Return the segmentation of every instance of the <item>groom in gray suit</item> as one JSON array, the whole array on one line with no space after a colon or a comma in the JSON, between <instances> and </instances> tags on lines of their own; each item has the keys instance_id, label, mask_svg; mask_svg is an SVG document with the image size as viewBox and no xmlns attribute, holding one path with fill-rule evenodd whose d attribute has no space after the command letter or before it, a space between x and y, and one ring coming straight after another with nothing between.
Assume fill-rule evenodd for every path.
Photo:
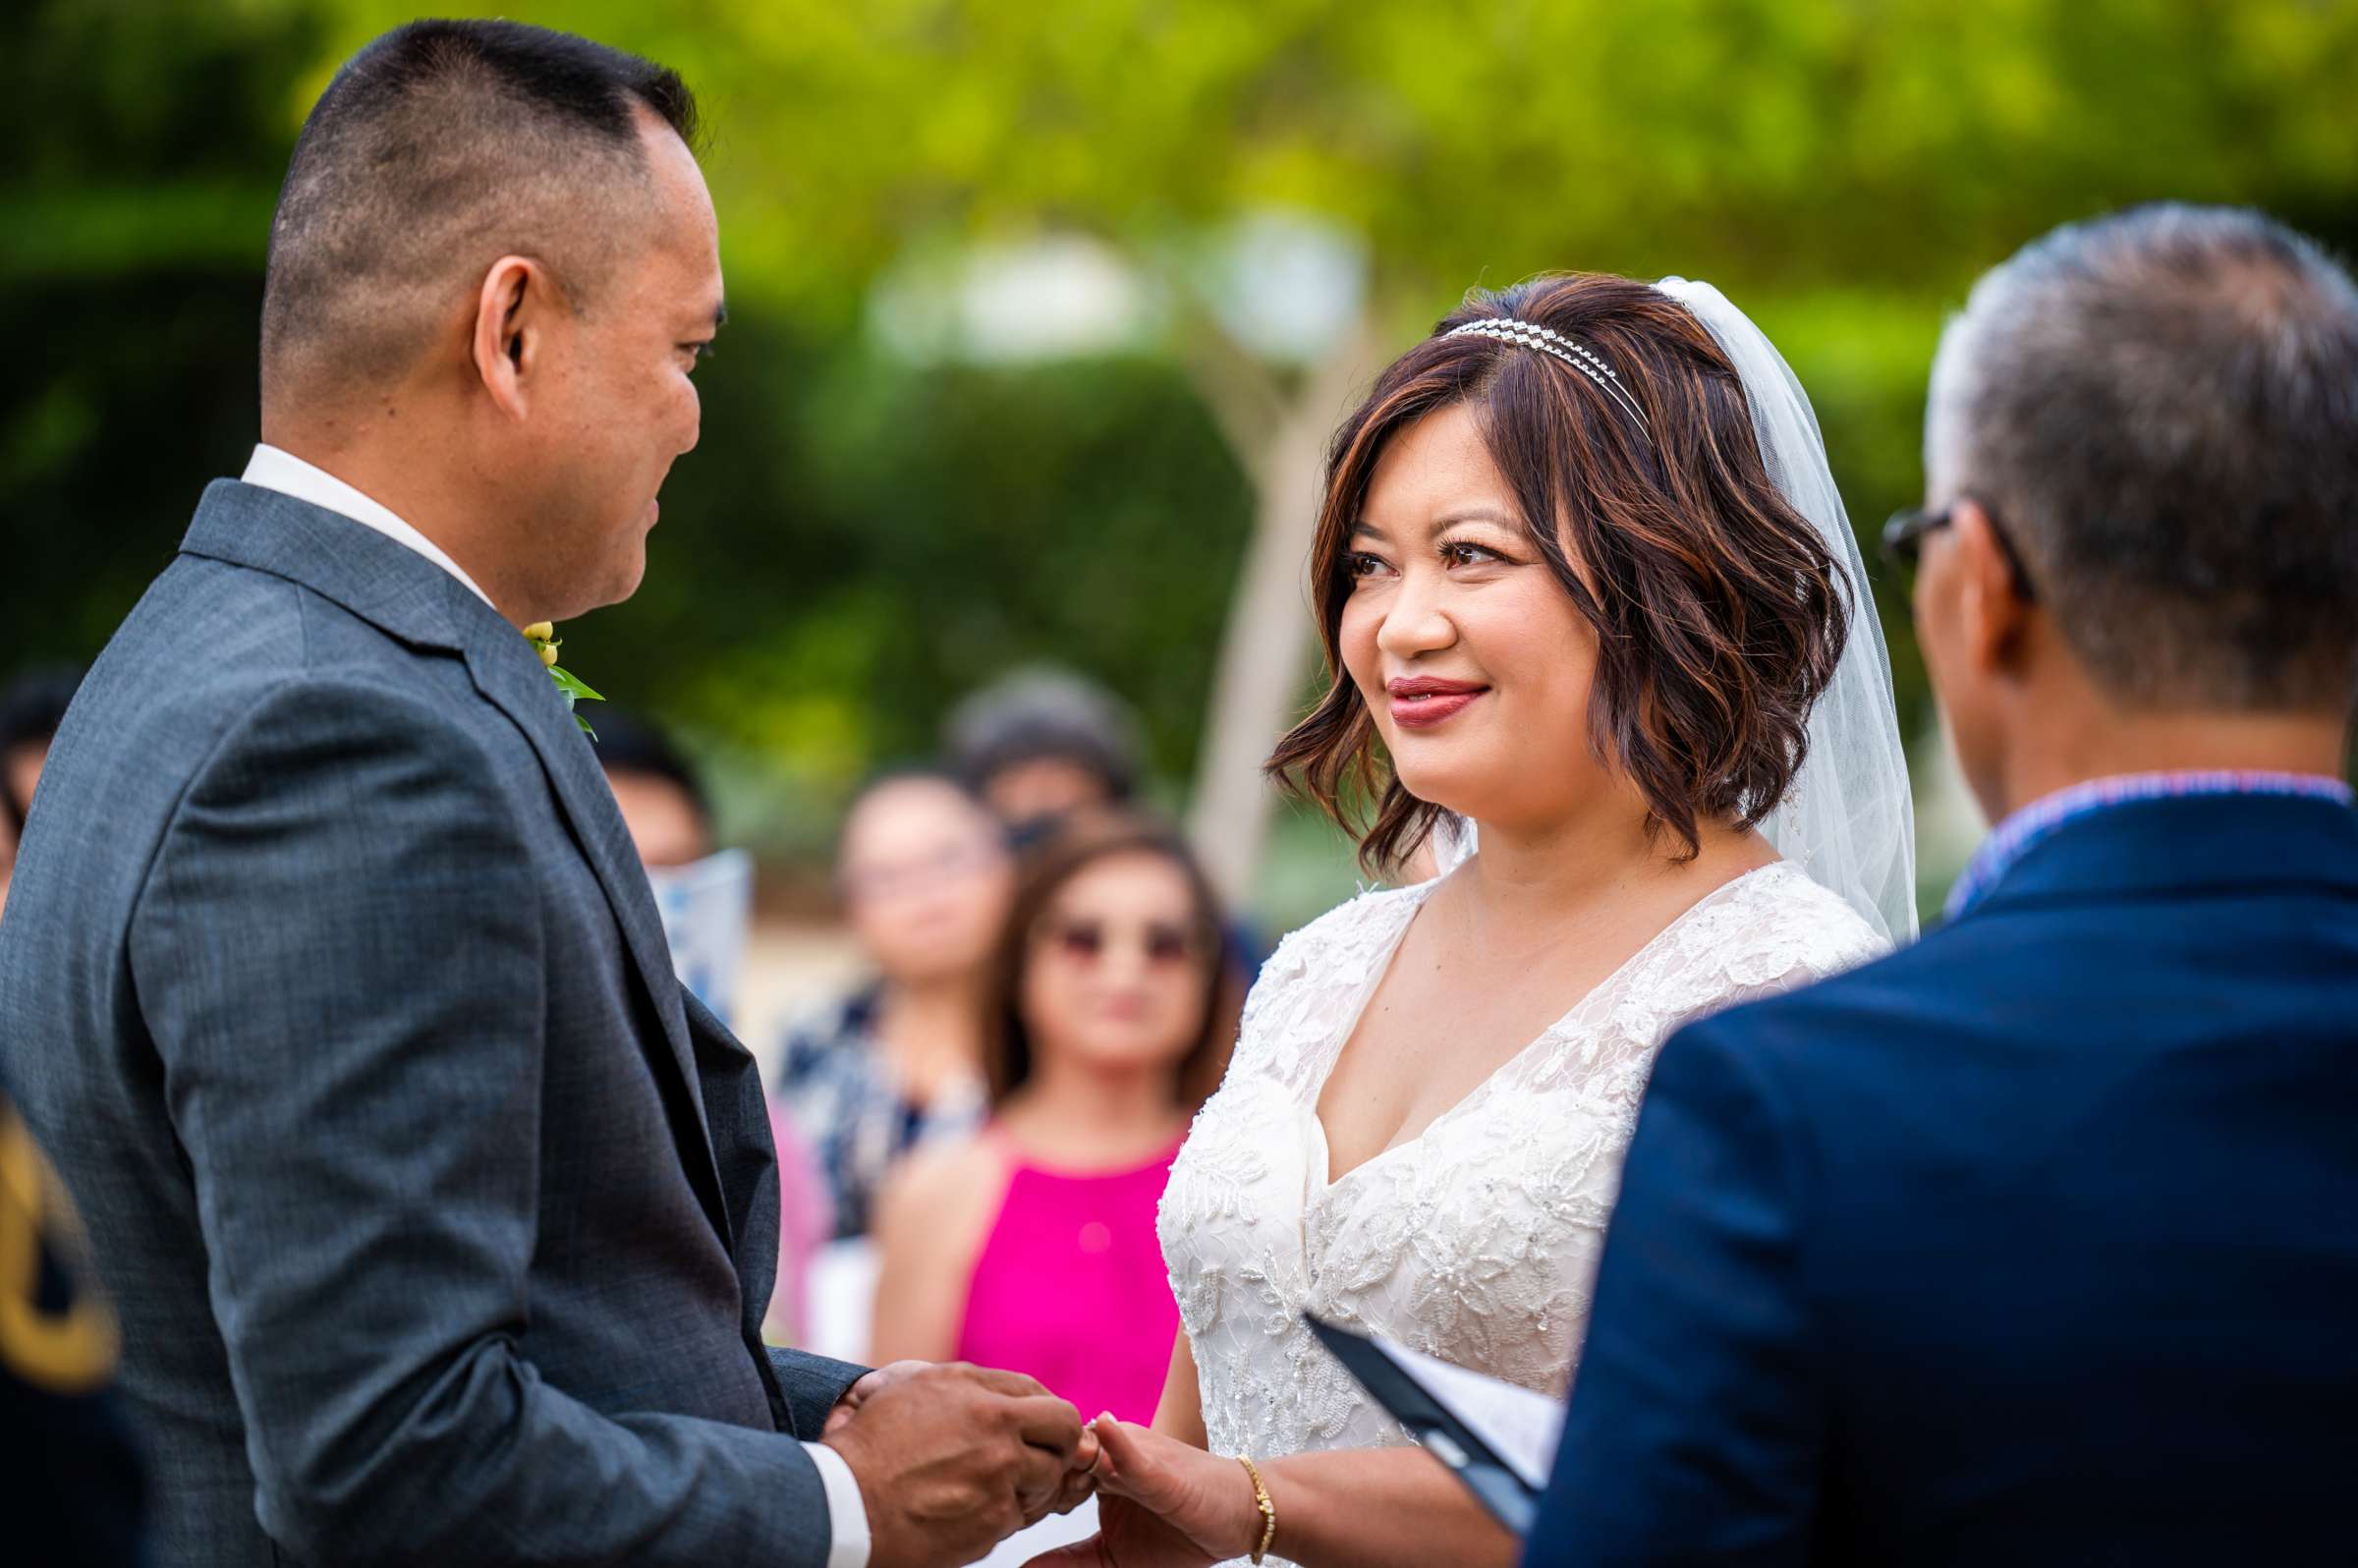
<instances>
[{"instance_id":1,"label":"groom in gray suit","mask_svg":"<svg viewBox=\"0 0 2358 1568\"><path fill-rule=\"evenodd\" d=\"M674 74L578 38L502 23L421 23L378 38L336 76L303 129L272 230L262 346L262 438L243 480L209 487L182 547L96 664L55 743L0 930L0 1065L81 1205L124 1326L124 1390L147 1439L160 1559L171 1564L602 1563L839 1567L963 1562L1029 1518L1078 1499L1093 1453L1073 1410L1027 1378L961 1368L863 1370L761 1346L777 1248L778 1186L754 1061L674 980L655 908L594 756L520 628L626 598L639 585L661 480L699 434L692 368L723 318L713 212L692 151L694 100Z\"/></svg>"}]
</instances>

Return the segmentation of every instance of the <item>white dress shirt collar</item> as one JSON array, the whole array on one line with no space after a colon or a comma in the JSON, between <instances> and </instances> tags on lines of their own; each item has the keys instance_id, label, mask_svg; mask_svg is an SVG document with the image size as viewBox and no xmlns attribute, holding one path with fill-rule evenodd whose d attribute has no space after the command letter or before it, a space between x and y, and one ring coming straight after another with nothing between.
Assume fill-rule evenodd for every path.
<instances>
[{"instance_id":1,"label":"white dress shirt collar","mask_svg":"<svg viewBox=\"0 0 2358 1568\"><path fill-rule=\"evenodd\" d=\"M493 605L487 593L433 541L387 508L332 475L281 449L265 443L256 445L242 476L242 482L276 491L334 512L395 540L438 565L487 605Z\"/></svg>"}]
</instances>

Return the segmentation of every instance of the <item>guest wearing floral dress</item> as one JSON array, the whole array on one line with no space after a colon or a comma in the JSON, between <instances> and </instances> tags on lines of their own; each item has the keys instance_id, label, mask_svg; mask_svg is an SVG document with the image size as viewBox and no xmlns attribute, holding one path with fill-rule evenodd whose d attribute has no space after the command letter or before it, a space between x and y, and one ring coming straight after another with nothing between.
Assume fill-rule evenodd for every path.
<instances>
[{"instance_id":1,"label":"guest wearing floral dress","mask_svg":"<svg viewBox=\"0 0 2358 1568\"><path fill-rule=\"evenodd\" d=\"M893 1166L913 1148L939 1139L961 1140L982 1124L987 1106L982 1068L982 1010L986 967L1013 890L1013 867L998 821L959 782L931 773L901 773L874 782L854 805L841 843L837 880L845 914L875 978L791 1031L772 1092L815 1159L832 1197L831 1234L840 1240L868 1234L874 1196Z\"/></svg>"}]
</instances>

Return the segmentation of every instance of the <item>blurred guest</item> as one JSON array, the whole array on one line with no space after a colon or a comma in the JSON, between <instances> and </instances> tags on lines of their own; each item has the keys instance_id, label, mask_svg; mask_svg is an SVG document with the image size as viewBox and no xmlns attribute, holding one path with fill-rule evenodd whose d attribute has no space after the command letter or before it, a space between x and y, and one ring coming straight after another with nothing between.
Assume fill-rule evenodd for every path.
<instances>
[{"instance_id":1,"label":"blurred guest","mask_svg":"<svg viewBox=\"0 0 2358 1568\"><path fill-rule=\"evenodd\" d=\"M696 919L702 905L684 882L698 867L714 861L715 836L707 793L695 768L661 729L610 704L597 710L595 753L653 888L681 980L726 1022L732 1022L727 995L714 993L709 975L690 955L711 944L710 922ZM814 1254L827 1240L832 1205L814 1151L772 1100L767 1117L777 1159L781 1203L778 1274L764 1327L769 1336L784 1343L799 1340L808 1323L810 1267ZM731 929L717 937L742 949L747 935L741 908ZM733 858L751 871L742 855Z\"/></svg>"},{"instance_id":2,"label":"blurred guest","mask_svg":"<svg viewBox=\"0 0 2358 1568\"><path fill-rule=\"evenodd\" d=\"M982 1005L987 964L1012 893L1013 865L997 820L962 784L944 775L906 771L876 780L853 803L839 851L838 885L846 918L876 978L788 1035L775 1092L814 1150L832 1194L835 1237L866 1235L874 1197L890 1168L912 1148L935 1138L962 1139L980 1125L987 1108L982 1064Z\"/></svg>"},{"instance_id":3,"label":"blurred guest","mask_svg":"<svg viewBox=\"0 0 2358 1568\"><path fill-rule=\"evenodd\" d=\"M2054 231L1983 279L1941 342L1927 411L1927 509L1895 518L1885 539L1921 564L1913 604L1926 663L1965 776L1997 827L1951 895L1949 922L1913 948L1824 984L1691 1025L1662 1050L1629 1154L1552 1486L1526 1560L1535 1564L2348 1564L2358 1335L2358 816L2339 778L2358 679L2358 288L2317 246L2256 212L2162 205Z\"/></svg>"},{"instance_id":4,"label":"blurred guest","mask_svg":"<svg viewBox=\"0 0 2358 1568\"><path fill-rule=\"evenodd\" d=\"M0 812L5 812L8 825L20 831L53 739L79 688L84 671L78 665L58 664L34 668L11 681L0 693Z\"/></svg>"},{"instance_id":5,"label":"blurred guest","mask_svg":"<svg viewBox=\"0 0 2358 1568\"><path fill-rule=\"evenodd\" d=\"M118 1363L119 1331L110 1310L86 1288L77 1258L83 1235L65 1193L5 1093L0 1093L0 1561L28 1564L127 1565L140 1561L142 1480L138 1458L108 1391Z\"/></svg>"},{"instance_id":6,"label":"blurred guest","mask_svg":"<svg viewBox=\"0 0 2358 1568\"><path fill-rule=\"evenodd\" d=\"M0 690L0 908L4 906L16 849L51 743L80 685L83 672L78 665L52 665L29 670Z\"/></svg>"},{"instance_id":7,"label":"blurred guest","mask_svg":"<svg viewBox=\"0 0 2358 1568\"><path fill-rule=\"evenodd\" d=\"M945 741L954 765L1019 840L1044 833L1057 818L1083 809L1124 806L1133 798L1141 781L1143 747L1135 718L1119 698L1092 681L1053 668L1018 671L966 698L952 712L946 726Z\"/></svg>"},{"instance_id":8,"label":"blurred guest","mask_svg":"<svg viewBox=\"0 0 2358 1568\"><path fill-rule=\"evenodd\" d=\"M1018 671L968 697L950 715L944 741L958 770L1001 818L1018 848L1052 831L1061 818L1075 812L1129 806L1144 777L1144 745L1134 714L1122 700L1094 681L1052 668ZM1239 984L1249 987L1266 955L1265 939L1244 918L1232 914L1222 925L1225 961L1236 970Z\"/></svg>"},{"instance_id":9,"label":"blurred guest","mask_svg":"<svg viewBox=\"0 0 2358 1568\"><path fill-rule=\"evenodd\" d=\"M626 710L605 705L595 713L596 755L643 863L649 868L683 867L712 854L714 844L709 802L700 778L681 752L661 730Z\"/></svg>"},{"instance_id":10,"label":"blurred guest","mask_svg":"<svg viewBox=\"0 0 2358 1568\"><path fill-rule=\"evenodd\" d=\"M872 1353L880 1359L965 1360L1029 1372L1079 1408L1144 1422L1153 1414L1178 1321L1154 1231L1156 1208L1187 1123L1223 1069L1236 1028L1238 993L1222 957L1215 898L1179 838L1131 818L1085 816L1038 848L1023 879L995 966L986 1053L994 1119L974 1139L914 1157L887 1191L877 1221L883 1265Z\"/></svg>"},{"instance_id":11,"label":"blurred guest","mask_svg":"<svg viewBox=\"0 0 2358 1568\"><path fill-rule=\"evenodd\" d=\"M600 708L596 728L598 758L648 877L680 980L724 1023L737 1028L734 1005L751 930L754 862L742 849L716 850L709 801L702 781L686 757L661 730L624 709Z\"/></svg>"}]
</instances>

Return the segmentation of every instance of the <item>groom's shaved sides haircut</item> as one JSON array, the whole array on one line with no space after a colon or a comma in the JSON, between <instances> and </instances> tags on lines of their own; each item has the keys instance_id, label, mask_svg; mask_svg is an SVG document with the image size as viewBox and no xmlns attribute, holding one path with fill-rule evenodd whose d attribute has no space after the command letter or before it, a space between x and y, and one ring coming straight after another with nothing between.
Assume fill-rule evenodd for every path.
<instances>
[{"instance_id":1,"label":"groom's shaved sides haircut","mask_svg":"<svg viewBox=\"0 0 2358 1568\"><path fill-rule=\"evenodd\" d=\"M654 184L639 128L650 114L694 146L698 115L693 95L675 72L572 34L507 22L424 21L394 29L365 46L339 71L307 119L295 148L271 230L262 327L263 400L370 390L410 367L437 328L464 308L493 261L512 252L541 261L576 311L590 309L617 263L653 222Z\"/></svg>"},{"instance_id":2,"label":"groom's shaved sides haircut","mask_svg":"<svg viewBox=\"0 0 2358 1568\"><path fill-rule=\"evenodd\" d=\"M2041 605L2090 673L2116 699L2147 708L2214 707L2283 712L2346 709L2358 685L2358 292L2347 273L2312 242L2257 211L2162 203L2053 231L1986 276L1944 337L1933 377L1926 459L1937 497L1970 497L1989 511L2018 550Z\"/></svg>"}]
</instances>

